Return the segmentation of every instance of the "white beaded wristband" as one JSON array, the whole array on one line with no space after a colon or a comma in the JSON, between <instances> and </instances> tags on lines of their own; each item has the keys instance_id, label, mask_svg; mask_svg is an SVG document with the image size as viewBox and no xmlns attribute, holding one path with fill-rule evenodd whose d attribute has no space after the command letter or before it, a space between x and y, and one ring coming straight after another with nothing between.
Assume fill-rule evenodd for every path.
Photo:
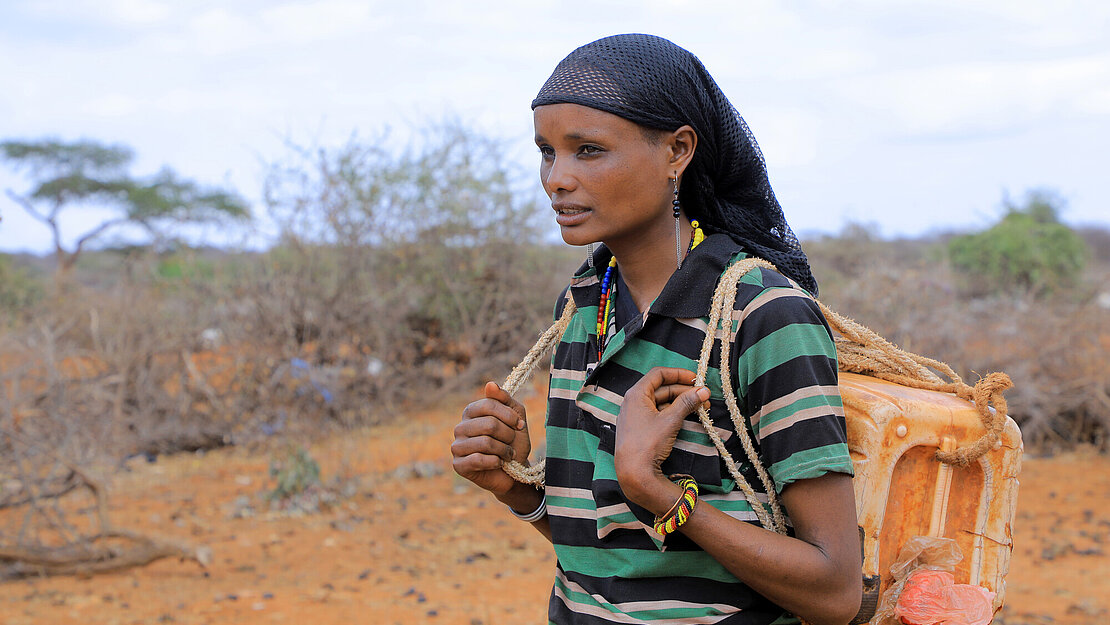
<instances>
[{"instance_id":1,"label":"white beaded wristband","mask_svg":"<svg viewBox=\"0 0 1110 625\"><path fill-rule=\"evenodd\" d=\"M536 522L542 518L547 514L546 495L545 495L540 504L533 512L526 514L522 514L517 512L510 507L509 510L515 517L523 521L530 523Z\"/></svg>"}]
</instances>

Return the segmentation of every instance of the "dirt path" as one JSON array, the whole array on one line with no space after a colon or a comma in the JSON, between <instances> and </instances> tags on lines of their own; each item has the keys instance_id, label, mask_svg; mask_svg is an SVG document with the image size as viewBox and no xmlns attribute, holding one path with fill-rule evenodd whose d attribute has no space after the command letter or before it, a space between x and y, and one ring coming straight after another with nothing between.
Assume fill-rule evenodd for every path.
<instances>
[{"instance_id":1,"label":"dirt path","mask_svg":"<svg viewBox=\"0 0 1110 625\"><path fill-rule=\"evenodd\" d=\"M113 482L112 511L119 525L208 544L216 556L207 571L192 563L166 560L126 572L87 578L38 579L0 584L0 624L306 623L312 625L351 623L476 625L544 623L554 559L540 535L505 513L497 503L451 473L447 457L455 415L441 410L414 415L397 424L333 439L311 448L326 478L345 478L354 493L327 512L294 518L270 513L259 494L272 486L267 467L277 451L223 450L203 456L183 455L135 465ZM1028 458L1024 464L1007 605L997 622L1007 625L1074 625L1110 623L1110 458L1078 453L1050 459ZM529 401L530 415L543 414L537 397Z\"/></svg>"}]
</instances>

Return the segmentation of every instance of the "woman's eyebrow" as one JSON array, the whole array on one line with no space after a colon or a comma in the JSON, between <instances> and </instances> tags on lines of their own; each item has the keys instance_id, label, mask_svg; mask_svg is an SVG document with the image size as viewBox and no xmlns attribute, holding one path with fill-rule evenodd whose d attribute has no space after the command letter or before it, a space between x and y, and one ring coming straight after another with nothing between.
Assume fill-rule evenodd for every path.
<instances>
[{"instance_id":1,"label":"woman's eyebrow","mask_svg":"<svg viewBox=\"0 0 1110 625\"><path fill-rule=\"evenodd\" d=\"M564 136L566 139L574 141L590 140L594 139L588 133L584 134L576 133L570 133Z\"/></svg>"},{"instance_id":2,"label":"woman's eyebrow","mask_svg":"<svg viewBox=\"0 0 1110 625\"><path fill-rule=\"evenodd\" d=\"M577 131L575 132L571 132L563 136L563 140L576 141L583 141L596 140L596 137L590 135L590 133L582 133ZM541 135L537 134L534 139L536 143L540 143L547 142L547 139Z\"/></svg>"}]
</instances>

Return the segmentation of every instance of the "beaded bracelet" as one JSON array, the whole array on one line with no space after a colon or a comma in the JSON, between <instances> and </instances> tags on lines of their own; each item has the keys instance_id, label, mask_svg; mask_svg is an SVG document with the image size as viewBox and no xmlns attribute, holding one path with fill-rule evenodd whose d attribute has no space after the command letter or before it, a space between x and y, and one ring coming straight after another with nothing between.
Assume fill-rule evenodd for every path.
<instances>
[{"instance_id":1,"label":"beaded bracelet","mask_svg":"<svg viewBox=\"0 0 1110 625\"><path fill-rule=\"evenodd\" d=\"M657 533L664 536L674 532L687 521L697 502L698 496L698 485L691 475L670 475L670 479L683 488L683 493L668 512L662 516L655 518L653 527Z\"/></svg>"},{"instance_id":2,"label":"beaded bracelet","mask_svg":"<svg viewBox=\"0 0 1110 625\"><path fill-rule=\"evenodd\" d=\"M509 507L509 511L517 518L528 523L532 523L537 521L547 514L546 496L545 494L539 506L532 512L527 514L522 514Z\"/></svg>"}]
</instances>

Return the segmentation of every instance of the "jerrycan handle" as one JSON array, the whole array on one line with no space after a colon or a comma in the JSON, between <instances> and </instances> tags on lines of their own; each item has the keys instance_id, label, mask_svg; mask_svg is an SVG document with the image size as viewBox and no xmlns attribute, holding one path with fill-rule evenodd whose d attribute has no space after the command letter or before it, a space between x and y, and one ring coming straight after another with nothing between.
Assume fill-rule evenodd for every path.
<instances>
[{"instance_id":1,"label":"jerrycan handle","mask_svg":"<svg viewBox=\"0 0 1110 625\"><path fill-rule=\"evenodd\" d=\"M935 484L929 528L927 535L931 537L940 537L944 535L948 505L950 497L953 469L952 465L940 461ZM940 450L944 452L951 452L957 446L953 438L946 436L941 439Z\"/></svg>"}]
</instances>

